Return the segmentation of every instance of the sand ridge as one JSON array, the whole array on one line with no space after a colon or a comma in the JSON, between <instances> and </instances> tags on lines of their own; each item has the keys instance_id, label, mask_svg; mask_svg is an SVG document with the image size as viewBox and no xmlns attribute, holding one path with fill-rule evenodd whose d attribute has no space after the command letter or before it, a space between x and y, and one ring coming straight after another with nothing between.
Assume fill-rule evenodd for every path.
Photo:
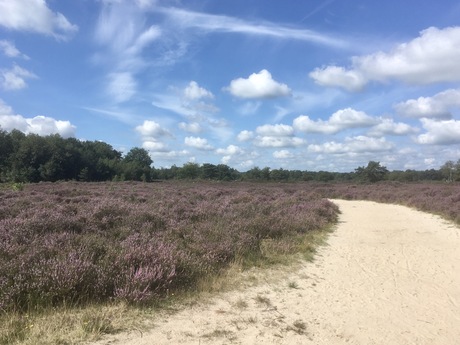
<instances>
[{"instance_id":1,"label":"sand ridge","mask_svg":"<svg viewBox=\"0 0 460 345\"><path fill-rule=\"evenodd\" d=\"M172 315L158 317L150 331L125 333L107 337L96 343L100 345L195 344L397 344L455 345L460 341L460 229L453 224L439 217L401 206L381 204L367 201L355 201L333 200L342 210L337 228L328 240L328 245L321 248L313 264L306 262L291 272L286 273L282 279L270 279L270 271L263 283L220 294L209 300L184 309Z\"/></svg>"}]
</instances>

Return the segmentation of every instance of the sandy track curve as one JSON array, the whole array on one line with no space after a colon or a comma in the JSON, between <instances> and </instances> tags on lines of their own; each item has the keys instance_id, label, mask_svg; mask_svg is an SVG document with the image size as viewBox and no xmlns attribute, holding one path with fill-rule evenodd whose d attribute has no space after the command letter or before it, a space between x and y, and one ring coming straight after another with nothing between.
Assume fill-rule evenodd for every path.
<instances>
[{"instance_id":1,"label":"sandy track curve","mask_svg":"<svg viewBox=\"0 0 460 345\"><path fill-rule=\"evenodd\" d=\"M321 248L314 263L305 263L298 269L277 280L267 277L266 282L219 295L210 301L186 308L175 314L157 319L152 329L142 334L135 332L106 338L97 344L124 344L128 345L173 344L404 344L450 345L459 344L460 338L460 230L455 225L436 216L416 211L405 207L364 201L349 201L335 200L342 212L336 231L329 237L328 246Z\"/></svg>"}]
</instances>

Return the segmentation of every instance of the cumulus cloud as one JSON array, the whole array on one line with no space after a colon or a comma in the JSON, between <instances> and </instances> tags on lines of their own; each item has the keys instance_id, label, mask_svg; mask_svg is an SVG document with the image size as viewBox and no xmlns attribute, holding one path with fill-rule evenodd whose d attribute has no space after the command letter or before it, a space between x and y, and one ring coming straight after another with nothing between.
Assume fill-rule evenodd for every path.
<instances>
[{"instance_id":1,"label":"cumulus cloud","mask_svg":"<svg viewBox=\"0 0 460 345\"><path fill-rule=\"evenodd\" d=\"M276 148L293 147L297 147L302 145L306 142L303 139L296 137L269 136L257 136L254 140L254 145L258 147L267 148Z\"/></svg>"},{"instance_id":2,"label":"cumulus cloud","mask_svg":"<svg viewBox=\"0 0 460 345\"><path fill-rule=\"evenodd\" d=\"M460 27L450 27L442 29L431 27L420 32L420 36L406 43L399 44L391 52L377 52L373 54L353 57L351 68L347 69L342 67L330 66L316 69L309 74L319 85L341 87L349 91L358 91L370 81L384 82L393 79L402 81L411 84L422 85L440 82L453 82L460 81L460 65L456 62L460 60Z\"/></svg>"},{"instance_id":3,"label":"cumulus cloud","mask_svg":"<svg viewBox=\"0 0 460 345\"><path fill-rule=\"evenodd\" d=\"M293 158L294 156L290 151L286 150L278 150L280 151L276 151L273 153L273 157L279 159L286 159Z\"/></svg>"},{"instance_id":4,"label":"cumulus cloud","mask_svg":"<svg viewBox=\"0 0 460 345\"><path fill-rule=\"evenodd\" d=\"M415 141L420 144L435 145L447 145L460 144L460 121L454 120L437 121L432 119L422 118L421 120L423 127L427 132L418 136Z\"/></svg>"},{"instance_id":5,"label":"cumulus cloud","mask_svg":"<svg viewBox=\"0 0 460 345\"><path fill-rule=\"evenodd\" d=\"M180 122L178 125L180 129L181 129L187 132L196 134L201 132L202 130L202 129L199 123L195 122L190 123Z\"/></svg>"},{"instance_id":6,"label":"cumulus cloud","mask_svg":"<svg viewBox=\"0 0 460 345\"><path fill-rule=\"evenodd\" d=\"M254 133L252 131L244 130L240 132L237 137L238 141L239 141L243 142L248 141L254 138Z\"/></svg>"},{"instance_id":7,"label":"cumulus cloud","mask_svg":"<svg viewBox=\"0 0 460 345\"><path fill-rule=\"evenodd\" d=\"M0 0L0 25L8 29L13 30L34 32L54 37L60 40L66 40L71 37L74 33L78 31L78 26L70 23L66 17L61 13L52 11L48 6L45 0L16 0L12 1L6 0Z\"/></svg>"},{"instance_id":8,"label":"cumulus cloud","mask_svg":"<svg viewBox=\"0 0 460 345\"><path fill-rule=\"evenodd\" d=\"M394 122L393 119L386 118L382 119L380 123L372 127L368 133L368 135L376 137L387 135L406 135L413 134L419 131L419 129L411 126L407 124L399 122Z\"/></svg>"},{"instance_id":9,"label":"cumulus cloud","mask_svg":"<svg viewBox=\"0 0 460 345\"><path fill-rule=\"evenodd\" d=\"M0 115L14 115L12 107L8 105L1 99L0 100Z\"/></svg>"},{"instance_id":10,"label":"cumulus cloud","mask_svg":"<svg viewBox=\"0 0 460 345\"><path fill-rule=\"evenodd\" d=\"M297 130L307 133L313 133L334 134L346 129L356 128L369 127L378 123L378 120L373 117L368 115L364 112L355 110L351 108L347 108L338 111L331 115L331 117L327 120L313 120L308 116L302 115L293 120L293 127Z\"/></svg>"},{"instance_id":11,"label":"cumulus cloud","mask_svg":"<svg viewBox=\"0 0 460 345\"><path fill-rule=\"evenodd\" d=\"M432 97L420 97L417 99L412 99L396 104L394 107L398 114L409 117L420 118L427 118L448 119L452 118L451 108L460 108L460 89L450 89L445 91L444 91L437 94Z\"/></svg>"},{"instance_id":12,"label":"cumulus cloud","mask_svg":"<svg viewBox=\"0 0 460 345\"><path fill-rule=\"evenodd\" d=\"M388 151L393 148L393 144L389 142L384 138L375 138L364 136L357 136L355 137L347 137L344 142L337 142L333 141L320 144L312 144L308 146L308 151L315 153L335 154L354 153L379 152L384 151Z\"/></svg>"},{"instance_id":13,"label":"cumulus cloud","mask_svg":"<svg viewBox=\"0 0 460 345\"><path fill-rule=\"evenodd\" d=\"M134 129L144 137L150 137L157 138L165 136L171 135L170 132L162 128L157 122L150 120L145 120L142 125L138 126Z\"/></svg>"},{"instance_id":14,"label":"cumulus cloud","mask_svg":"<svg viewBox=\"0 0 460 345\"><path fill-rule=\"evenodd\" d=\"M19 90L27 87L26 79L36 79L37 77L35 74L15 64L11 69L0 69L0 84L1 88L7 91L14 90Z\"/></svg>"},{"instance_id":15,"label":"cumulus cloud","mask_svg":"<svg viewBox=\"0 0 460 345\"><path fill-rule=\"evenodd\" d=\"M292 126L282 124L279 124L275 125L263 125L256 128L256 133L262 136L293 136L294 134L294 130Z\"/></svg>"},{"instance_id":16,"label":"cumulus cloud","mask_svg":"<svg viewBox=\"0 0 460 345\"><path fill-rule=\"evenodd\" d=\"M167 136L171 136L170 132L163 128L162 128L160 124L154 121L150 120L145 120L142 125L135 127L135 129L142 137L143 144L142 145L143 148L151 152L164 152L168 151L168 147L165 143L161 142L162 138Z\"/></svg>"},{"instance_id":17,"label":"cumulus cloud","mask_svg":"<svg viewBox=\"0 0 460 345\"><path fill-rule=\"evenodd\" d=\"M354 70L346 70L345 68L337 66L329 66L321 68L317 68L308 74L310 77L315 80L316 83L322 86L335 86L343 88L348 91L352 92L361 91L367 82L366 78L362 74L361 72Z\"/></svg>"},{"instance_id":18,"label":"cumulus cloud","mask_svg":"<svg viewBox=\"0 0 460 345\"><path fill-rule=\"evenodd\" d=\"M231 81L230 86L224 89L231 93L235 97L247 99L267 99L288 96L291 94L291 89L285 84L279 83L273 80L271 73L265 69L257 73L252 73L247 79L239 78Z\"/></svg>"},{"instance_id":19,"label":"cumulus cloud","mask_svg":"<svg viewBox=\"0 0 460 345\"><path fill-rule=\"evenodd\" d=\"M213 147L208 143L207 139L203 138L190 136L191 137L186 137L184 141L186 145L200 150L204 150L206 151L213 150Z\"/></svg>"},{"instance_id":20,"label":"cumulus cloud","mask_svg":"<svg viewBox=\"0 0 460 345\"><path fill-rule=\"evenodd\" d=\"M151 152L168 152L169 150L167 146L163 143L158 141L148 140L144 141L143 140L142 147L145 149Z\"/></svg>"},{"instance_id":21,"label":"cumulus cloud","mask_svg":"<svg viewBox=\"0 0 460 345\"><path fill-rule=\"evenodd\" d=\"M60 134L62 137L66 138L75 136L76 127L68 121L57 120L53 118L44 116L36 116L31 118L27 118L21 115L15 114L14 113L12 108L6 104L0 98L0 128L7 131L15 129L19 130L27 134L32 133L40 135Z\"/></svg>"},{"instance_id":22,"label":"cumulus cloud","mask_svg":"<svg viewBox=\"0 0 460 345\"><path fill-rule=\"evenodd\" d=\"M216 150L216 153L219 154L227 156L231 156L239 154L242 154L244 151L239 147L235 145L230 145L226 147L228 148L220 148Z\"/></svg>"},{"instance_id":23,"label":"cumulus cloud","mask_svg":"<svg viewBox=\"0 0 460 345\"><path fill-rule=\"evenodd\" d=\"M209 91L199 86L197 82L193 81L192 80L184 90L184 97L188 100L198 100L204 98L214 98L214 95Z\"/></svg>"},{"instance_id":24,"label":"cumulus cloud","mask_svg":"<svg viewBox=\"0 0 460 345\"><path fill-rule=\"evenodd\" d=\"M20 52L16 47L11 41L4 40L0 40L0 51L2 51L5 56L12 58L22 58L28 60L29 58L28 56Z\"/></svg>"}]
</instances>

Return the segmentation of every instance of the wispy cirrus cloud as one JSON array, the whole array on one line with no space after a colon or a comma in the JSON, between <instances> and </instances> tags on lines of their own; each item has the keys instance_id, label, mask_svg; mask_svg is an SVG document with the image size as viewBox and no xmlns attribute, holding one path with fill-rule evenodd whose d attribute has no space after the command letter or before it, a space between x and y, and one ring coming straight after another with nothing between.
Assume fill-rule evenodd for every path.
<instances>
[{"instance_id":1,"label":"wispy cirrus cloud","mask_svg":"<svg viewBox=\"0 0 460 345\"><path fill-rule=\"evenodd\" d=\"M194 28L209 33L214 33L218 32L250 35L254 36L305 41L335 47L345 47L348 45L346 41L324 34L311 30L302 29L286 25L282 25L264 21L250 21L224 15L219 15L203 13L171 7L162 7L155 10L161 12L177 25L183 28Z\"/></svg>"},{"instance_id":2,"label":"wispy cirrus cloud","mask_svg":"<svg viewBox=\"0 0 460 345\"><path fill-rule=\"evenodd\" d=\"M146 10L155 4L151 1L125 1L103 1L101 10L95 30L94 36L96 41L102 49L94 55L94 60L100 64L108 67L109 71L107 75L105 89L107 95L116 103L120 103L128 101L138 92L138 84L136 74L143 70L147 64L143 55L144 50L148 47L162 35L162 31L158 26L152 25L146 25Z\"/></svg>"}]
</instances>

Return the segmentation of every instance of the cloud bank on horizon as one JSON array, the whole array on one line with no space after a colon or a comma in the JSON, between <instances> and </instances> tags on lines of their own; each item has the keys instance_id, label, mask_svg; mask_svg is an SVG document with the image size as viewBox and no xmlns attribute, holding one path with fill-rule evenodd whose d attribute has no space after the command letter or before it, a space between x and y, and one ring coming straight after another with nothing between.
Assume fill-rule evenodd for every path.
<instances>
[{"instance_id":1,"label":"cloud bank on horizon","mask_svg":"<svg viewBox=\"0 0 460 345\"><path fill-rule=\"evenodd\" d=\"M371 160L379 161L392 170L439 168L446 160L460 160L460 18L460 3L447 0L442 7L427 3L413 5L392 0L382 4L351 0L345 4L334 0L318 5L311 2L288 1L278 4L259 0L248 3L242 0L212 2L147 0L93 0L61 3L42 0L0 0L0 128L44 135L55 134L89 140L102 140L124 152L135 146L148 150L156 166L182 165L187 162L226 164L243 171L255 166L307 170L351 171Z\"/></svg>"}]
</instances>

